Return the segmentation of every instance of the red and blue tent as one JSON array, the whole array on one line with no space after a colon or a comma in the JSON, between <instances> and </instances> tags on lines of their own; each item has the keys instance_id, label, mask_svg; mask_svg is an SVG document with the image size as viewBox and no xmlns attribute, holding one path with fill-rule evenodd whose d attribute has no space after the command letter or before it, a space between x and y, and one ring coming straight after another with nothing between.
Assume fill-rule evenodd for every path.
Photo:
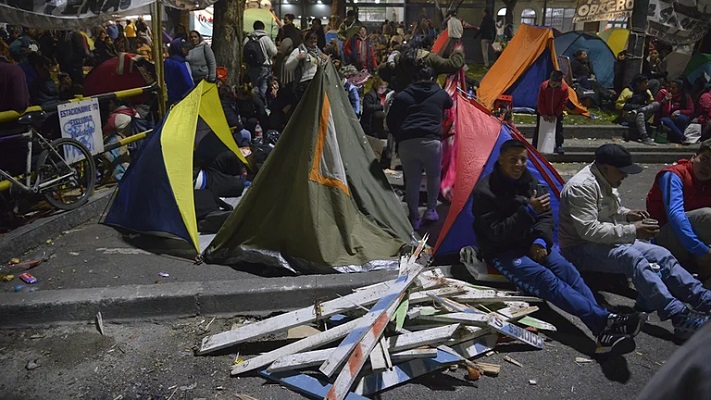
<instances>
[{"instance_id":1,"label":"red and blue tent","mask_svg":"<svg viewBox=\"0 0 711 400\"><path fill-rule=\"evenodd\" d=\"M473 100L468 100L462 93L457 94L455 126L456 140L454 160L456 173L454 179L452 200L449 211L436 243L434 252L435 256L444 256L457 253L464 247L477 245L473 227L474 218L472 212L472 191L480 179L491 173L499 154L500 146L509 139L516 139L526 143L528 150L528 170L542 183L550 187L552 210L557 222L560 195L564 181L550 163L533 148L515 128L492 116L484 106Z\"/></svg>"}]
</instances>

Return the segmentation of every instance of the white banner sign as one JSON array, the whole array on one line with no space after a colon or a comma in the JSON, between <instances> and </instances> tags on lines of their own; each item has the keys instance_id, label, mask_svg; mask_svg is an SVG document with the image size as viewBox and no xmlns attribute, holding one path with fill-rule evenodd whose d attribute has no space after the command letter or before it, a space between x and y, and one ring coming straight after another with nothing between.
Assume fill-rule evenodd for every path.
<instances>
[{"instance_id":1,"label":"white banner sign","mask_svg":"<svg viewBox=\"0 0 711 400\"><path fill-rule=\"evenodd\" d=\"M576 12L572 22L581 22L604 21L613 20L631 16L634 4L634 0L580 0L577 5Z\"/></svg>"},{"instance_id":2,"label":"white banner sign","mask_svg":"<svg viewBox=\"0 0 711 400\"><path fill-rule=\"evenodd\" d=\"M60 104L57 108L59 115L59 120L62 137L72 138L80 142L89 150L92 155L101 154L104 150L101 119L98 99L92 98L80 102ZM68 162L75 162L81 159L81 154L77 150L76 154L65 154Z\"/></svg>"},{"instance_id":3,"label":"white banner sign","mask_svg":"<svg viewBox=\"0 0 711 400\"><path fill-rule=\"evenodd\" d=\"M139 12L147 14L146 7L156 0L0 0L0 22L33 27L51 29L70 29L85 28L126 15ZM216 2L218 0L163 0L163 4L169 7L188 10L204 8Z\"/></svg>"},{"instance_id":4,"label":"white banner sign","mask_svg":"<svg viewBox=\"0 0 711 400\"><path fill-rule=\"evenodd\" d=\"M663 0L649 0L647 34L674 45L681 45L694 43L704 37L710 25L708 20L711 20L711 0L690 0L675 2Z\"/></svg>"}]
</instances>

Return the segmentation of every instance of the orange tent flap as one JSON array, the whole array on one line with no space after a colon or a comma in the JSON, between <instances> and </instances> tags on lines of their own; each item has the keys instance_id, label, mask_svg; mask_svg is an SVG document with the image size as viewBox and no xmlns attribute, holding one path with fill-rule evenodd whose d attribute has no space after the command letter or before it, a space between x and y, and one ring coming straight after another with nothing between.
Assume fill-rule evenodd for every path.
<instances>
[{"instance_id":1,"label":"orange tent flap","mask_svg":"<svg viewBox=\"0 0 711 400\"><path fill-rule=\"evenodd\" d=\"M555 68L559 69L553 41L554 37L553 32L550 28L538 27L522 24L512 39L481 81L477 94L480 101L488 108L492 108L496 98L510 88L533 64L546 48L550 48L552 61ZM587 109L580 104L574 91L570 89L569 97L574 107L572 112L589 116Z\"/></svg>"}]
</instances>

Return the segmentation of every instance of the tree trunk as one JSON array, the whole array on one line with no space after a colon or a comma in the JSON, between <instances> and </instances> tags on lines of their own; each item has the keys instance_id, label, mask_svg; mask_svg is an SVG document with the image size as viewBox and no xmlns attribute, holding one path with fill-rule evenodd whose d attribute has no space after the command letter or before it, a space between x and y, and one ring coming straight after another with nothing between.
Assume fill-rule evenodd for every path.
<instances>
[{"instance_id":1,"label":"tree trunk","mask_svg":"<svg viewBox=\"0 0 711 400\"><path fill-rule=\"evenodd\" d=\"M334 17L338 17L339 19L343 19L345 18L346 10L346 0L332 0L332 14L330 14ZM338 28L338 26L335 27Z\"/></svg>"},{"instance_id":2,"label":"tree trunk","mask_svg":"<svg viewBox=\"0 0 711 400\"><path fill-rule=\"evenodd\" d=\"M505 20L504 25L511 24L512 27L514 23L514 9L517 3L517 0L503 0L506 7ZM490 10L492 17L496 20L495 10L491 9Z\"/></svg>"},{"instance_id":3,"label":"tree trunk","mask_svg":"<svg viewBox=\"0 0 711 400\"><path fill-rule=\"evenodd\" d=\"M241 28L243 24L244 0L221 0L214 4L214 19L212 49L216 58L217 66L227 67L227 83L231 85L238 85L240 81L241 72L241 66L243 33Z\"/></svg>"}]
</instances>

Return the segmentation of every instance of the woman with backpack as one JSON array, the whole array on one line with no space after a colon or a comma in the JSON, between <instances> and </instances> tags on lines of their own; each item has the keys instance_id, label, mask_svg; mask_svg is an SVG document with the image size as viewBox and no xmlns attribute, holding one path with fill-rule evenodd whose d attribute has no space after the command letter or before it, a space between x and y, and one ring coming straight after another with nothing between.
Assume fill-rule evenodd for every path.
<instances>
[{"instance_id":1,"label":"woman with backpack","mask_svg":"<svg viewBox=\"0 0 711 400\"><path fill-rule=\"evenodd\" d=\"M193 47L189 52L186 58L190 66L193 79L196 84L205 79L209 82L216 82L216 69L217 67L214 53L210 47L203 39L200 33L194 30L189 32L189 41Z\"/></svg>"}]
</instances>

